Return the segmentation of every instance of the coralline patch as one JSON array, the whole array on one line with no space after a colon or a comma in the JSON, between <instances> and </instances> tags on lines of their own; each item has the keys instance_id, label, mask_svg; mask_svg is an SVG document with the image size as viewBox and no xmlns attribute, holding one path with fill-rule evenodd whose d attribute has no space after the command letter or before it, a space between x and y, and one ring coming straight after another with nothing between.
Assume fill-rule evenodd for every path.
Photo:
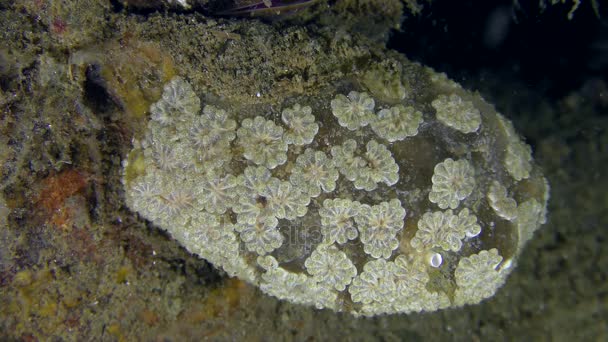
<instances>
[{"instance_id":1,"label":"coralline patch","mask_svg":"<svg viewBox=\"0 0 608 342\"><path fill-rule=\"evenodd\" d=\"M234 225L219 222L215 215L208 215L202 214L195 217L191 223L194 229L194 233L183 237L184 241L187 241L186 248L194 250L205 251L208 255L202 254L198 256L206 258L210 255L210 258L217 259L219 264L226 265L233 265L232 259L238 258L239 252L239 240L234 231Z\"/></svg>"},{"instance_id":2,"label":"coralline patch","mask_svg":"<svg viewBox=\"0 0 608 342\"><path fill-rule=\"evenodd\" d=\"M421 112L416 110L411 106L406 107L402 105L398 105L387 109L383 109L378 112L377 117L371 124L372 128L377 135L391 142L407 139L405 138L418 134L418 127L423 121Z\"/></svg>"},{"instance_id":3,"label":"coralline patch","mask_svg":"<svg viewBox=\"0 0 608 342\"><path fill-rule=\"evenodd\" d=\"M404 255L400 255L394 261L393 276L396 286L396 293L394 302L392 304L393 309L400 312L419 312L425 310L433 310L436 308L444 308L450 305L450 301L448 297L445 293L428 291L427 286L430 279L428 274L421 265L416 265Z\"/></svg>"},{"instance_id":4,"label":"coralline patch","mask_svg":"<svg viewBox=\"0 0 608 342\"><path fill-rule=\"evenodd\" d=\"M374 140L370 140L366 146L366 152L357 156L357 143L353 140L349 138L343 145L335 146L330 150L336 165L341 173L349 180L353 182L356 189L371 191L375 190L380 182L384 182L387 185L394 185L398 180L398 174L399 168L386 146Z\"/></svg>"},{"instance_id":5,"label":"coralline patch","mask_svg":"<svg viewBox=\"0 0 608 342\"><path fill-rule=\"evenodd\" d=\"M346 286L350 284L353 277L357 276L357 269L347 255L336 247L331 245L319 245L305 262L306 270L312 275L314 280L319 284L326 287L333 288L338 291L346 290Z\"/></svg>"},{"instance_id":6,"label":"coralline patch","mask_svg":"<svg viewBox=\"0 0 608 342\"><path fill-rule=\"evenodd\" d=\"M180 77L176 77L170 82L165 85L162 97L159 101L153 104L150 109L150 118L158 122L163 125L170 125L177 119L183 117L182 113L195 113L199 111L200 107L200 100L193 90L190 84L186 82Z\"/></svg>"},{"instance_id":7,"label":"coralline patch","mask_svg":"<svg viewBox=\"0 0 608 342\"><path fill-rule=\"evenodd\" d=\"M448 158L435 166L432 178L432 190L429 194L429 201L437 204L440 208L445 209L449 208L456 209L461 201L471 194L475 185L474 170L468 161L464 160L455 161L450 158Z\"/></svg>"},{"instance_id":8,"label":"coralline patch","mask_svg":"<svg viewBox=\"0 0 608 342\"><path fill-rule=\"evenodd\" d=\"M328 158L324 152L318 151L314 151L311 149L306 149L304 153L299 156L296 161L296 168L290 177L290 182L296 187L303 190L311 197L318 197L322 192L330 192L334 191L339 174L334 165L333 160Z\"/></svg>"},{"instance_id":9,"label":"coralline patch","mask_svg":"<svg viewBox=\"0 0 608 342\"><path fill-rule=\"evenodd\" d=\"M408 96L404 96L404 76L364 73L368 79L362 82L377 98L373 98L354 82L345 81L335 90L284 101L290 106L249 107L236 115L228 104L202 103L189 84L179 76L168 83L160 100L151 107L151 117L144 135L134 140L134 148L124 162L124 181L127 206L170 233L184 247L232 275L259 286L263 292L291 302L370 316L388 313L429 311L478 302L493 295L505 280L523 246L545 220L548 185L531 160L530 149L519 138L508 121L488 108L476 108L474 103L482 103L446 77L419 67L416 77L422 83L407 83ZM446 131L445 124L467 135ZM429 103L415 98L442 100ZM449 110L448 119L439 112ZM383 83L392 89L381 90Z\"/></svg>"},{"instance_id":10,"label":"coralline patch","mask_svg":"<svg viewBox=\"0 0 608 342\"><path fill-rule=\"evenodd\" d=\"M517 206L517 217L516 222L520 240L522 241L522 245L531 239L534 233L540 226L540 225L545 223L546 219L545 215L546 205L544 206L535 199L530 199Z\"/></svg>"},{"instance_id":11,"label":"coralline patch","mask_svg":"<svg viewBox=\"0 0 608 342\"><path fill-rule=\"evenodd\" d=\"M520 141L511 141L507 147L505 159L505 163L508 172L512 175L515 180L521 180L529 177L530 171L532 167L531 162L532 158L531 154L532 152L530 146Z\"/></svg>"},{"instance_id":12,"label":"coralline patch","mask_svg":"<svg viewBox=\"0 0 608 342\"><path fill-rule=\"evenodd\" d=\"M378 259L367 262L363 268L363 272L354 279L352 285L348 288L353 302L369 305L373 303L380 304L384 302L391 302L395 299L392 295L396 290L396 286L393 275L393 262L388 262L384 259Z\"/></svg>"},{"instance_id":13,"label":"coralline patch","mask_svg":"<svg viewBox=\"0 0 608 342\"><path fill-rule=\"evenodd\" d=\"M276 217L268 215L259 215L253 223L237 223L235 226L235 230L240 233L240 236L245 245L250 252L254 252L260 255L264 255L280 247L283 243L284 238L280 233L277 227L278 221Z\"/></svg>"},{"instance_id":14,"label":"coralline patch","mask_svg":"<svg viewBox=\"0 0 608 342\"><path fill-rule=\"evenodd\" d=\"M458 252L462 246L462 240L466 237L475 237L481 232L481 228L477 222L475 215L470 214L469 209L465 207L458 215L454 215L452 210L432 212L426 212L418 222L418 229L414 237L410 242L411 246L419 251L424 251L430 248L439 247L445 251L449 251Z\"/></svg>"},{"instance_id":15,"label":"coralline patch","mask_svg":"<svg viewBox=\"0 0 608 342\"><path fill-rule=\"evenodd\" d=\"M512 221L517 217L517 204L515 200L508 196L507 189L498 182L497 181L493 181L488 191L487 196L490 205L499 216L507 220Z\"/></svg>"},{"instance_id":16,"label":"coralline patch","mask_svg":"<svg viewBox=\"0 0 608 342\"><path fill-rule=\"evenodd\" d=\"M359 230L360 239L364 246L364 252L375 258L389 258L392 254L399 244L396 235L403 227L406 211L403 209L399 200L394 199L389 202L383 202L375 206L363 205L360 207L359 212L355 219Z\"/></svg>"},{"instance_id":17,"label":"coralline patch","mask_svg":"<svg viewBox=\"0 0 608 342\"><path fill-rule=\"evenodd\" d=\"M358 231L356 226L354 220L359 214L361 206L360 202L337 198L335 199L328 199L324 200L322 208L319 209L319 214L321 218L321 229L325 241L330 244L335 242L343 244L350 240L354 240L358 235Z\"/></svg>"},{"instance_id":18,"label":"coralline patch","mask_svg":"<svg viewBox=\"0 0 608 342\"><path fill-rule=\"evenodd\" d=\"M352 285L348 288L352 299L355 303L361 303L361 313L368 316L395 312L418 312L426 310L435 310L450 306L450 300L445 293L431 291L426 288L430 279L428 273L419 265L413 264L405 255L400 255L393 262L380 259L368 262L363 268L363 272L352 280Z\"/></svg>"},{"instance_id":19,"label":"coralline patch","mask_svg":"<svg viewBox=\"0 0 608 342\"><path fill-rule=\"evenodd\" d=\"M498 253L497 249L494 248L489 250L483 250L478 253L461 259L459 262L455 272L455 276L457 287L455 294L455 302L460 305L464 304L477 303L484 299L493 295L496 291L504 282L506 275L505 269L502 270L498 267L503 259Z\"/></svg>"},{"instance_id":20,"label":"coralline patch","mask_svg":"<svg viewBox=\"0 0 608 342\"><path fill-rule=\"evenodd\" d=\"M310 202L310 196L304 191L295 187L289 182L274 178L270 180L266 190L262 193L266 203L264 204L277 218L282 219L292 220L298 217L304 216L307 212L307 207Z\"/></svg>"},{"instance_id":21,"label":"coralline patch","mask_svg":"<svg viewBox=\"0 0 608 342\"><path fill-rule=\"evenodd\" d=\"M240 127L237 132L238 138L238 142L244 151L243 156L257 165L263 165L270 169L274 169L277 166L285 163L287 158L286 153L288 148L288 144L283 138L283 128L276 125L273 121L267 120L260 116L258 116L253 119L244 119Z\"/></svg>"},{"instance_id":22,"label":"coralline patch","mask_svg":"<svg viewBox=\"0 0 608 342\"><path fill-rule=\"evenodd\" d=\"M208 105L204 107L202 115L198 119L194 119L193 125L188 128L190 142L196 147L195 155L198 161L195 165L199 166L200 171L219 168L229 161L230 145L236 136L236 122L228 118L226 111L212 106Z\"/></svg>"},{"instance_id":23,"label":"coralline patch","mask_svg":"<svg viewBox=\"0 0 608 342\"><path fill-rule=\"evenodd\" d=\"M266 189L271 179L273 178L271 172L266 167L260 166L247 166L243 172L243 174L239 176L239 183L243 189L241 191L248 193L240 193L248 197L254 196L253 197L262 195Z\"/></svg>"},{"instance_id":24,"label":"coralline patch","mask_svg":"<svg viewBox=\"0 0 608 342\"><path fill-rule=\"evenodd\" d=\"M237 185L236 178L230 174L220 177L215 171L210 171L205 174L202 184L197 192L199 201L199 205L203 207L207 212L221 214L225 213L227 209L233 207L236 193L234 191Z\"/></svg>"},{"instance_id":25,"label":"coralline patch","mask_svg":"<svg viewBox=\"0 0 608 342\"><path fill-rule=\"evenodd\" d=\"M504 158L504 165L509 174L517 181L528 178L532 169L532 151L529 145L525 144L518 136L511 122L505 119L502 115L498 114L498 122L502 129L504 135L507 141L506 152Z\"/></svg>"},{"instance_id":26,"label":"coralline patch","mask_svg":"<svg viewBox=\"0 0 608 342\"><path fill-rule=\"evenodd\" d=\"M475 107L471 101L465 101L459 96L455 94L448 96L441 94L432 102L432 106L435 107L437 119L442 123L463 133L471 133L475 132L479 129L481 122L481 116L479 110Z\"/></svg>"},{"instance_id":27,"label":"coralline patch","mask_svg":"<svg viewBox=\"0 0 608 342\"><path fill-rule=\"evenodd\" d=\"M336 292L322 285L318 285L313 278L301 273L290 272L278 266L278 262L272 256L258 257L258 264L267 271L261 276L262 280L260 287L263 291L280 299L288 300L295 303L310 305L314 305L318 308L336 308L337 295Z\"/></svg>"},{"instance_id":28,"label":"coralline patch","mask_svg":"<svg viewBox=\"0 0 608 342\"><path fill-rule=\"evenodd\" d=\"M195 147L205 149L218 145L228 145L235 139L236 123L234 120L228 118L226 111L210 105L204 107L203 112L198 120L194 120L194 124L190 129L190 134L191 140Z\"/></svg>"},{"instance_id":29,"label":"coralline patch","mask_svg":"<svg viewBox=\"0 0 608 342\"><path fill-rule=\"evenodd\" d=\"M375 101L365 92L361 93L356 91L350 91L347 96L339 94L331 101L331 106L332 112L337 119L340 125L347 128L352 131L368 125L375 118L374 111Z\"/></svg>"},{"instance_id":30,"label":"coralline patch","mask_svg":"<svg viewBox=\"0 0 608 342\"><path fill-rule=\"evenodd\" d=\"M392 154L385 145L381 144L374 140L370 140L366 146L366 153L362 156L362 160L365 162L365 166L358 169L354 180L354 187L357 189L362 189L368 191L376 190L378 183L382 182L390 186L395 184L398 180L398 174L399 168L392 156Z\"/></svg>"},{"instance_id":31,"label":"coralline patch","mask_svg":"<svg viewBox=\"0 0 608 342\"><path fill-rule=\"evenodd\" d=\"M319 125L315 122L315 118L312 114L311 106L306 106L302 107L299 103L290 108L284 109L282 113L282 122L288 126L285 135L285 140L288 144L301 145L306 145L312 142L319 129Z\"/></svg>"},{"instance_id":32,"label":"coralline patch","mask_svg":"<svg viewBox=\"0 0 608 342\"><path fill-rule=\"evenodd\" d=\"M356 180L359 174L360 170L366 166L366 161L364 161L362 157L354 155L357 149L357 145L356 141L352 139L347 139L342 145L338 145L331 148L331 154L335 163L341 174L345 176L351 182Z\"/></svg>"},{"instance_id":33,"label":"coralline patch","mask_svg":"<svg viewBox=\"0 0 608 342\"><path fill-rule=\"evenodd\" d=\"M182 159L183 155L188 152L179 147L171 146L170 140L165 137L159 139L155 136L150 136L143 144L152 147L145 150L146 155L151 156L155 161L159 168L166 171L171 171L186 166L185 163L187 163L186 159ZM193 158L187 158L191 160Z\"/></svg>"}]
</instances>

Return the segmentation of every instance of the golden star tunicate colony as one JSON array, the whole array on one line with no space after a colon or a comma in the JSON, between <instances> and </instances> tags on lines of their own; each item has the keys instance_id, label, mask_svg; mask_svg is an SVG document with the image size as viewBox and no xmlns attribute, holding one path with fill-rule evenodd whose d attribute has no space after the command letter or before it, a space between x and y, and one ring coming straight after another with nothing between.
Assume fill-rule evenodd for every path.
<instances>
[{"instance_id":1,"label":"golden star tunicate colony","mask_svg":"<svg viewBox=\"0 0 608 342\"><path fill-rule=\"evenodd\" d=\"M144 136L138 138L124 165L124 182L128 207L170 234L188 250L227 272L261 288L263 292L283 300L367 316L425 311L476 303L495 294L513 268L523 246L545 220L549 186L532 160L531 148L520 139L511 123L480 98L432 70L418 67L417 84L382 72L382 67L372 67L369 71L323 90L316 96L294 96L278 106L239 111L195 92L187 80L177 76L165 85L162 98L150 107L151 114Z\"/></svg>"}]
</instances>

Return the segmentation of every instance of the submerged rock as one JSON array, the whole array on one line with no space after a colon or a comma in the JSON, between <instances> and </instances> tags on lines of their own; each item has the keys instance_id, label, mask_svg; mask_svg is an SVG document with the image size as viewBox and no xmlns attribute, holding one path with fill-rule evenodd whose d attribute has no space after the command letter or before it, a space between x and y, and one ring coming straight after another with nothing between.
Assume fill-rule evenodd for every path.
<instances>
[{"instance_id":1,"label":"submerged rock","mask_svg":"<svg viewBox=\"0 0 608 342\"><path fill-rule=\"evenodd\" d=\"M548 191L547 182L533 162L530 149L515 132L511 123L476 94L470 93L443 75L417 65L410 65L408 78L390 76L391 82L373 81L373 75L382 75L381 66L373 66L361 81L354 74L311 95L285 98L280 108L256 106L238 113L208 95L204 104L186 80L177 76L167 83L161 100L151 106L151 118L144 136L136 142L124 165L124 182L128 206L171 234L182 246L232 275L256 285L266 293L288 301L362 315L425 311L476 303L493 295L509 275L524 244L545 220Z\"/></svg>"}]
</instances>

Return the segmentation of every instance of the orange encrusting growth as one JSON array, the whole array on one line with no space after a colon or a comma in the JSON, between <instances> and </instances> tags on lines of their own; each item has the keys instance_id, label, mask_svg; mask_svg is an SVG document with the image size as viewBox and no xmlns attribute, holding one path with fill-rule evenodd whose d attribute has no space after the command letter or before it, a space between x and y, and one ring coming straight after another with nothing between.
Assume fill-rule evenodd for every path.
<instances>
[{"instance_id":1,"label":"orange encrusting growth","mask_svg":"<svg viewBox=\"0 0 608 342\"><path fill-rule=\"evenodd\" d=\"M45 221L56 227L64 228L69 227L69 223L73 214L70 205L66 205L66 199L83 192L89 183L91 178L89 174L83 171L79 171L74 169L67 169L55 174L53 174L42 180L42 186L35 198L34 203L42 210L45 217Z\"/></svg>"}]
</instances>

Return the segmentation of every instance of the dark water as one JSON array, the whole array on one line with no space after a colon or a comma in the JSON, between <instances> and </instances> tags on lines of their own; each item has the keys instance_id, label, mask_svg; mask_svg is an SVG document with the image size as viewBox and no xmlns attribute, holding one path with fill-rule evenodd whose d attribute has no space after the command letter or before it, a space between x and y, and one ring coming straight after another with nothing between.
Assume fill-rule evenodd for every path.
<instances>
[{"instance_id":1,"label":"dark water","mask_svg":"<svg viewBox=\"0 0 608 342\"><path fill-rule=\"evenodd\" d=\"M474 82L482 74L492 74L501 77L505 82L518 81L552 99L558 99L579 88L588 80L608 73L608 23L605 15L599 19L589 1L585 1L573 14L572 20L567 19L571 4L550 6L542 12L535 1L520 1L521 6L516 8L510 0L496 1L463 1L438 1L425 8L421 15L404 20L402 32L394 32L387 46L404 53L410 58L446 73L460 82ZM601 11L606 13L605 3Z\"/></svg>"}]
</instances>

